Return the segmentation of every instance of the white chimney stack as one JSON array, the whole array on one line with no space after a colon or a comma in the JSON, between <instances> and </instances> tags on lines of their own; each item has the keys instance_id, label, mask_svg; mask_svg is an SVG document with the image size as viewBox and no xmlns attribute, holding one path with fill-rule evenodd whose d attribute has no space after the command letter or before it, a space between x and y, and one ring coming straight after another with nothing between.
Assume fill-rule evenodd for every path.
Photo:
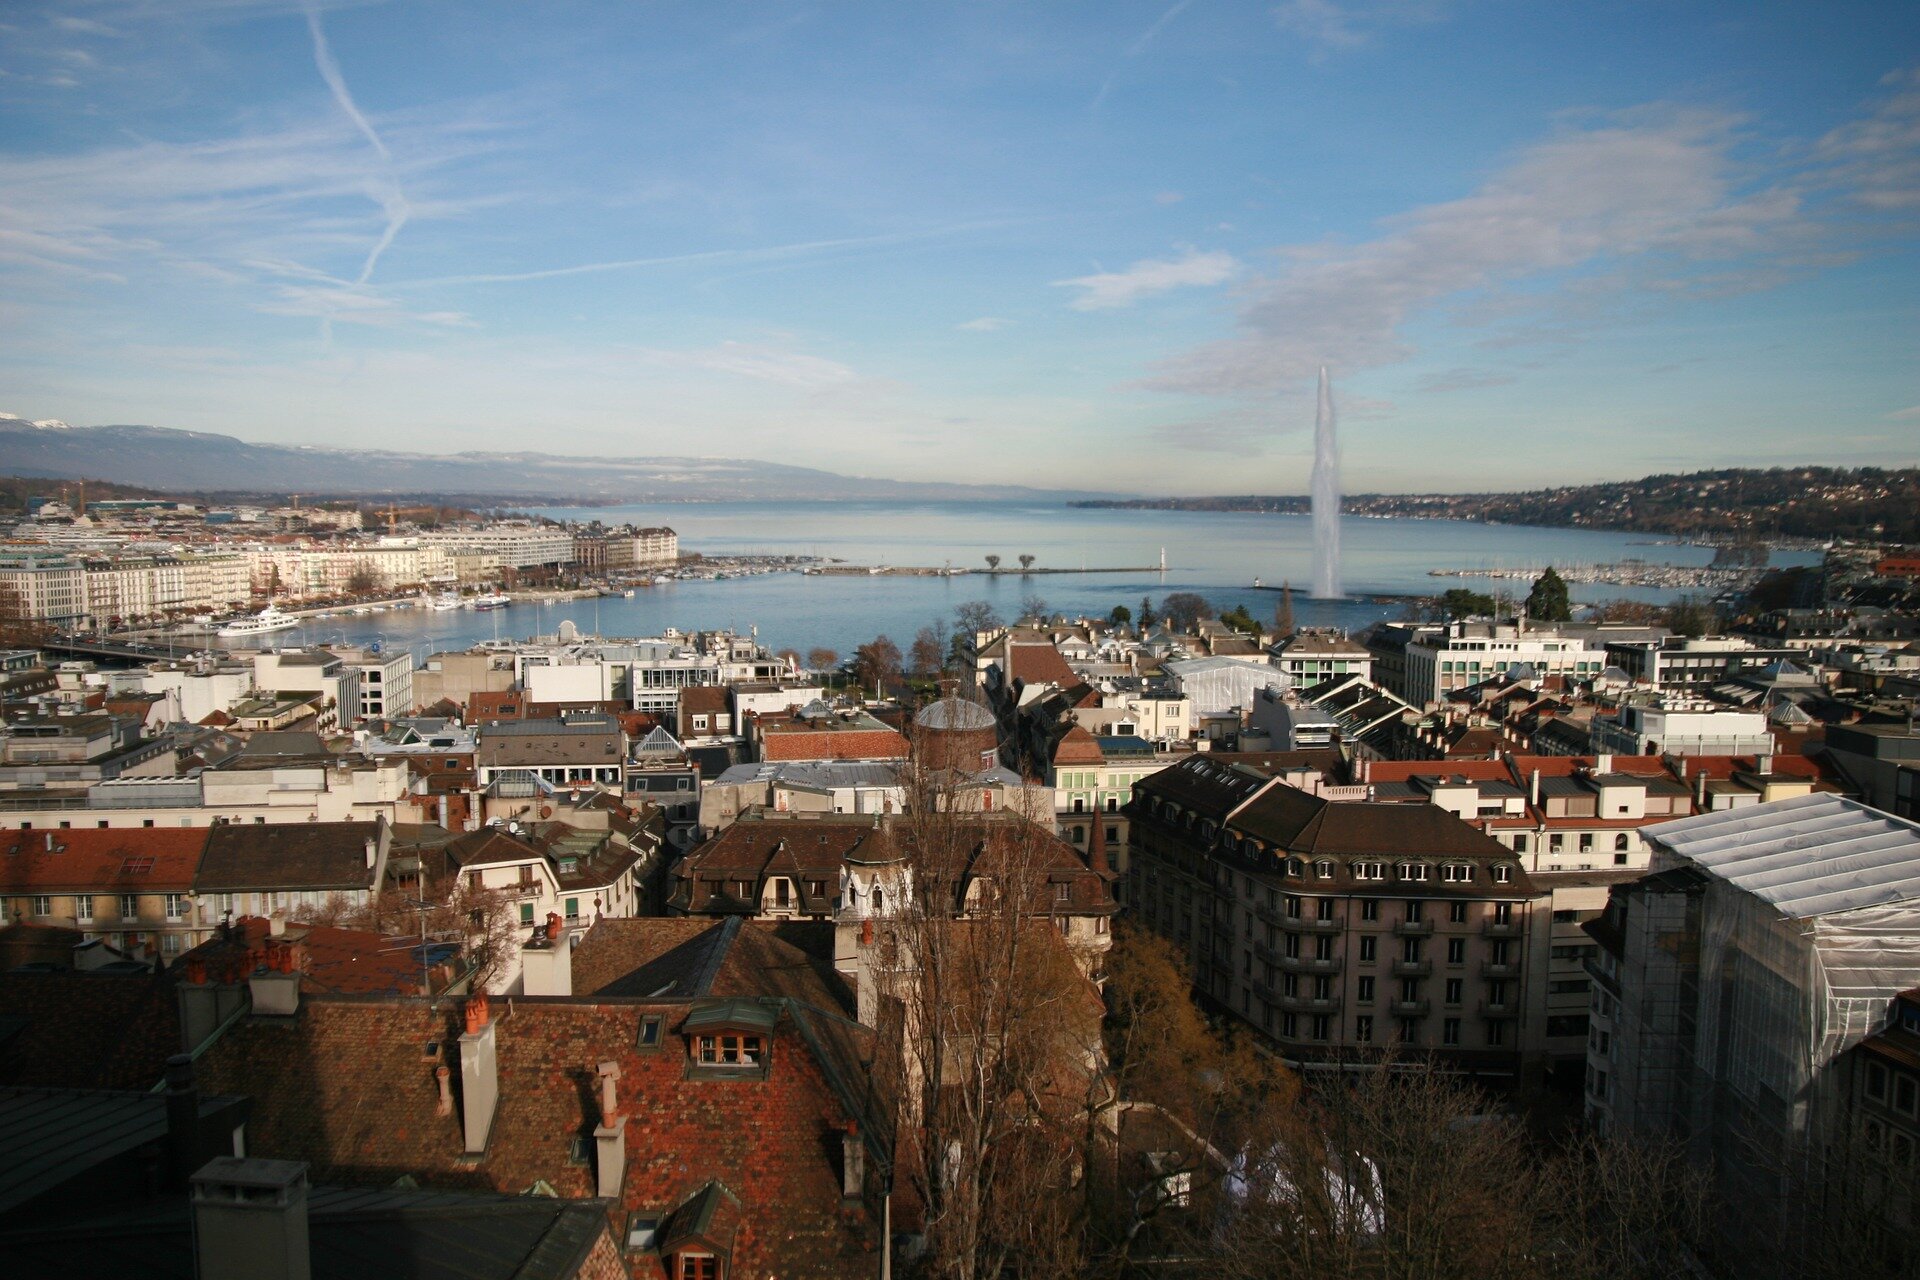
<instances>
[{"instance_id":1,"label":"white chimney stack","mask_svg":"<svg viewBox=\"0 0 1920 1280\"><path fill-rule=\"evenodd\" d=\"M498 1078L495 1025L490 1019L487 996L480 994L468 1000L465 1011L466 1032L458 1040L462 1086L462 1115L464 1150L470 1157L482 1154L487 1150L498 1101Z\"/></svg>"},{"instance_id":2,"label":"white chimney stack","mask_svg":"<svg viewBox=\"0 0 1920 1280\"><path fill-rule=\"evenodd\" d=\"M571 947L561 917L555 913L549 913L547 921L522 948L522 990L527 996L572 996Z\"/></svg>"}]
</instances>

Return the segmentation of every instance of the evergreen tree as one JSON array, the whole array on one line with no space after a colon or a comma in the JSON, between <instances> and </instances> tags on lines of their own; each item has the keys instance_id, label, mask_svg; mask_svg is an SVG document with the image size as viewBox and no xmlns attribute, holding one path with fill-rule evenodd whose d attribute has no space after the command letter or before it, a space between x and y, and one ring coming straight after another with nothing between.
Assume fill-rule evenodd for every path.
<instances>
[{"instance_id":1,"label":"evergreen tree","mask_svg":"<svg viewBox=\"0 0 1920 1280\"><path fill-rule=\"evenodd\" d=\"M1156 620L1150 598L1143 596L1138 616L1140 629L1142 634L1153 625Z\"/></svg>"},{"instance_id":2,"label":"evergreen tree","mask_svg":"<svg viewBox=\"0 0 1920 1280\"><path fill-rule=\"evenodd\" d=\"M1561 622L1571 619L1571 604L1567 585L1553 567L1548 566L1534 583L1526 603L1528 617L1542 621Z\"/></svg>"},{"instance_id":3,"label":"evergreen tree","mask_svg":"<svg viewBox=\"0 0 1920 1280\"><path fill-rule=\"evenodd\" d=\"M1279 635L1283 637L1290 636L1296 631L1292 591L1289 582L1283 581L1281 599L1276 611L1276 624Z\"/></svg>"}]
</instances>

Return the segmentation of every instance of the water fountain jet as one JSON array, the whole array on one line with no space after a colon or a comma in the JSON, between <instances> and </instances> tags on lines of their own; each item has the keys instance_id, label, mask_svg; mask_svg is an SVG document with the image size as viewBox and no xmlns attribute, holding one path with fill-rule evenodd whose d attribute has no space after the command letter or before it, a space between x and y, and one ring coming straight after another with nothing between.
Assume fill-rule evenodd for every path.
<instances>
[{"instance_id":1,"label":"water fountain jet","mask_svg":"<svg viewBox=\"0 0 1920 1280\"><path fill-rule=\"evenodd\" d=\"M1315 456L1311 479L1311 504L1314 541L1313 576L1313 597L1317 599L1342 599L1340 533L1340 498L1335 417L1328 373L1324 365L1319 370L1318 397L1315 432Z\"/></svg>"}]
</instances>

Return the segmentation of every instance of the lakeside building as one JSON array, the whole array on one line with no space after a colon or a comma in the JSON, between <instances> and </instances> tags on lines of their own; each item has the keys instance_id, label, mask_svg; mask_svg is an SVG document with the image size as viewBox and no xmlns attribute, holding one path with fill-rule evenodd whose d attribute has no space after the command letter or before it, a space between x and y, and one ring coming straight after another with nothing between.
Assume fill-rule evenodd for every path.
<instances>
[{"instance_id":1,"label":"lakeside building","mask_svg":"<svg viewBox=\"0 0 1920 1280\"><path fill-rule=\"evenodd\" d=\"M202 611L222 611L247 604L251 594L248 560L243 554L222 552L101 556L12 551L0 554L0 594L22 620L46 622L65 627L82 627L136 619L146 620Z\"/></svg>"},{"instance_id":2,"label":"lakeside building","mask_svg":"<svg viewBox=\"0 0 1920 1280\"><path fill-rule=\"evenodd\" d=\"M333 598L369 590L401 590L455 582L456 569L447 550L420 537L381 536L364 540L276 542L249 545L246 550L254 592L259 595L283 595L296 599L311 597Z\"/></svg>"},{"instance_id":3,"label":"lakeside building","mask_svg":"<svg viewBox=\"0 0 1920 1280\"><path fill-rule=\"evenodd\" d=\"M574 557L574 535L567 527L526 522L503 522L484 526L466 526L422 532L418 537L422 545L438 549L450 557L455 555L492 557L500 568L517 569L556 567L570 563Z\"/></svg>"}]
</instances>

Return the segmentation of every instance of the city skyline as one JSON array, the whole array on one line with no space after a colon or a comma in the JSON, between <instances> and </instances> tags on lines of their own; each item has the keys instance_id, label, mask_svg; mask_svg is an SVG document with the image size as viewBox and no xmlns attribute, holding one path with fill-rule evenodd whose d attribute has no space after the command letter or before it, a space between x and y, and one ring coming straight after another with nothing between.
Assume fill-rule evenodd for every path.
<instances>
[{"instance_id":1,"label":"city skyline","mask_svg":"<svg viewBox=\"0 0 1920 1280\"><path fill-rule=\"evenodd\" d=\"M1913 210L1920 207L1920 14L1886 5L1786 6L1592 6L1545 14L1507 3L1167 3L1067 10L666 6L627 10L212 2L21 5L6 16L0 99L14 127L0 156L1 410L80 423L140 422L264 441L448 453L471 449L763 458L864 475L1179 494L1306 491L1315 367L1328 363L1339 387L1349 490L1485 490L1741 464L1912 464L1919 411Z\"/></svg>"}]
</instances>

